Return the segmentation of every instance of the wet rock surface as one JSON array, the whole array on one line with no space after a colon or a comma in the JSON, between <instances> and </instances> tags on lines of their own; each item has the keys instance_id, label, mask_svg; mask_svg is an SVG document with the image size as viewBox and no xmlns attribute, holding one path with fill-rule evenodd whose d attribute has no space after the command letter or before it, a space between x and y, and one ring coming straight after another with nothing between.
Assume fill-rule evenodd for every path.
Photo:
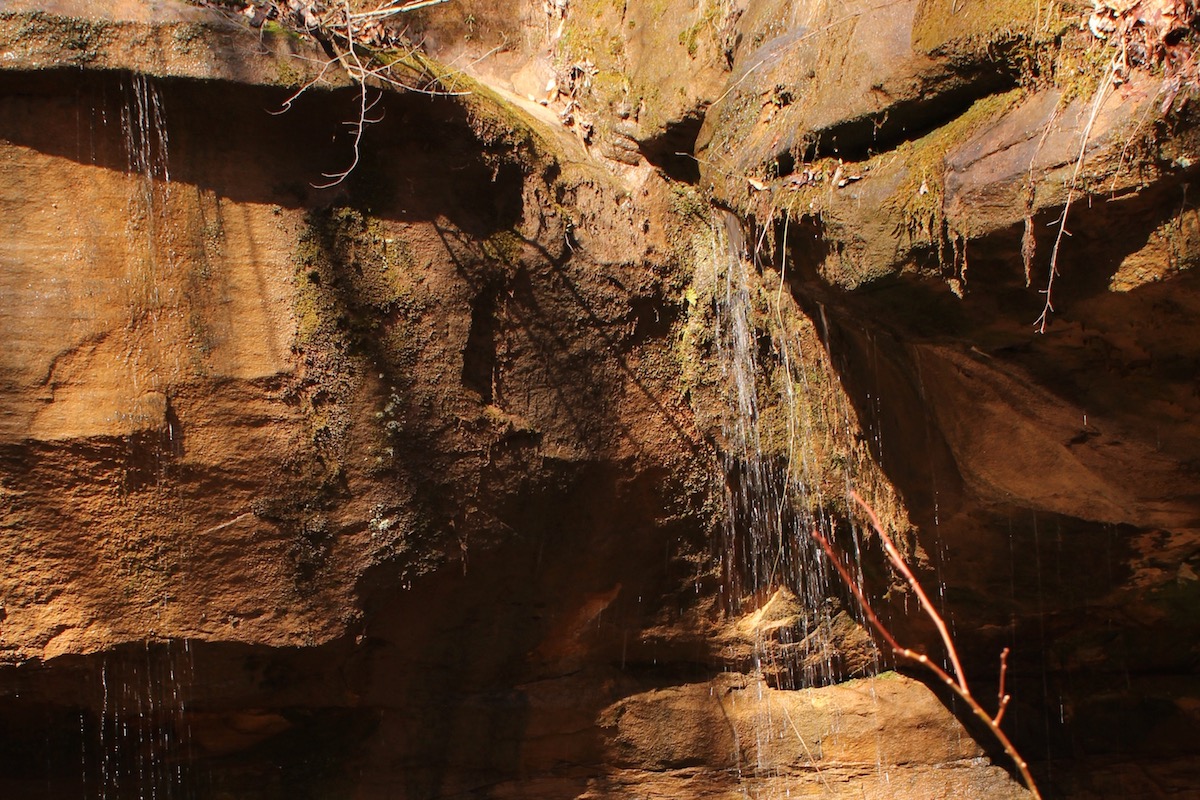
<instances>
[{"instance_id":1,"label":"wet rock surface","mask_svg":"<svg viewBox=\"0 0 1200 800\"><path fill-rule=\"evenodd\" d=\"M0 786L9 796L358 797L1022 797L1002 754L951 698L889 671L836 582L806 600L803 583L753 574L743 510L726 505L748 479L729 459L728 391L718 355L721 245L754 260L750 306L762 398L803 379L802 400L763 400L760 425L768 469L789 472L801 438L813 518L847 519L846 485L862 489L897 530L954 628L978 698L995 695L999 650L1010 646L1008 727L1051 797L1186 797L1197 781L1200 556L1194 264L1200 224L1188 198L1197 141L1188 105L1164 100L1162 77L1135 71L1105 89L1105 52L1073 8L1042 3L517 3L511 10L467 1L414 15L411 35L443 63L472 65L445 85L470 95L383 94L348 180L318 189L351 160L358 92L332 73L277 115L325 56L313 39L185 3L8 2L0 12L0 295L0 551ZM937 653L936 637L869 537L863 541L863 577L884 618L905 641ZM1050 324L1034 332L1063 214Z\"/></svg>"},{"instance_id":2,"label":"wet rock surface","mask_svg":"<svg viewBox=\"0 0 1200 800\"><path fill-rule=\"evenodd\" d=\"M1115 82L1111 73L1079 66L1083 57L1102 67L1109 55L1065 17L1015 13L1011 29L982 21L982 5L938 17L930 3L911 17L886 9L896 27L864 40L780 39L778 50L738 57L724 105L710 110L701 139L703 180L721 203L755 218L772 243L761 250L772 274L785 273L794 297L816 319L885 471L902 496L981 670L994 670L984 655L1011 644L1017 676L1043 676L1044 686L1025 685L1024 693L1058 698L1061 715L1046 731L1050 753L1090 760L1109 734L1081 728L1103 708L1148 732L1195 728L1195 619L1179 605L1192 588L1198 538L1189 454L1196 451L1190 309L1194 302L1192 222L1186 198L1195 131L1188 110L1173 106L1162 76L1135 73ZM921 91L922 102L940 112L906 135L880 136L858 149L835 154L814 145L821 133L859 120L864 94L838 108L841 121L826 122L817 105L798 122L785 120L775 79L758 80L774 61L814 59L835 45L861 52L892 46L851 78L877 71L874 85L903 84L915 62L948 78ZM1058 771L1065 793L1158 795L1178 785L1173 758L1147 760L1143 779L1118 766L1113 777ZM847 79L828 65L811 79L809 93ZM1008 42L986 56L966 44L990 38ZM1123 675L1132 680L1128 694L1098 687ZM1053 268L1052 310L1040 321ZM1050 30L1061 31L1049 52L1039 44ZM1011 76L1019 88L1009 91L995 76ZM1160 709L1154 721L1130 709ZM1048 67L1023 73L1030 59Z\"/></svg>"}]
</instances>

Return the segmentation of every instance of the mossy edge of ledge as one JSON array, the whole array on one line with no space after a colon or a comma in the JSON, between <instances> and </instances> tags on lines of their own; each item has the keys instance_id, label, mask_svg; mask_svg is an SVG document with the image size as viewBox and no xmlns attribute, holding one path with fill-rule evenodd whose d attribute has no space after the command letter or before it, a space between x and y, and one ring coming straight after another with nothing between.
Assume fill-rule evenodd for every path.
<instances>
[{"instance_id":1,"label":"mossy edge of ledge","mask_svg":"<svg viewBox=\"0 0 1200 800\"><path fill-rule=\"evenodd\" d=\"M69 68L134 72L154 77L225 81L247 85L299 87L317 78L324 55L314 40L297 34L252 29L247 25L190 6L180 5L150 19L116 19L100 16L58 14L42 10L0 10L0 52L5 53L0 69L11 71L37 71ZM345 76L325 69L321 86L335 88L350 83Z\"/></svg>"}]
</instances>

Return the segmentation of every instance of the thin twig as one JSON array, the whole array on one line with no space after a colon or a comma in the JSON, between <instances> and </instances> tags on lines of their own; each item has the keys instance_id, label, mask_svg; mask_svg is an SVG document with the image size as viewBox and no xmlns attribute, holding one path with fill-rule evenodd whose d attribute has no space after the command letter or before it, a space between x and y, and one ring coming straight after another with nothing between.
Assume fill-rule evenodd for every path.
<instances>
[{"instance_id":1,"label":"thin twig","mask_svg":"<svg viewBox=\"0 0 1200 800\"><path fill-rule=\"evenodd\" d=\"M1112 87L1118 60L1114 58L1097 89L1088 121L1081 138L1080 150L1070 182L1063 210L1057 221L1058 230L1051 254L1046 287L1042 292L1045 296L1045 304L1041 314L1034 324L1039 334L1044 334L1051 314L1054 310L1052 303L1052 291L1055 277L1058 273L1058 256L1064 235L1070 235L1066 228L1068 216L1077 188L1078 180L1085 158L1087 145L1090 139L1091 131L1103 102Z\"/></svg>"},{"instance_id":2,"label":"thin twig","mask_svg":"<svg viewBox=\"0 0 1200 800\"><path fill-rule=\"evenodd\" d=\"M351 12L349 0L344 0L344 13L347 21L345 34L347 42L346 52L338 55L349 75L359 84L359 113L357 122L347 122L353 131L352 149L353 157L350 165L344 171L333 173L322 173L324 177L332 179L325 184L313 184L315 189L324 189L331 188L343 182L357 166L361 157L360 147L363 134L367 124L380 121L382 117L374 120L368 119L368 113L382 98L382 93L373 101L368 104L368 88L364 78L366 72L356 51L353 30L349 23Z\"/></svg>"},{"instance_id":3,"label":"thin twig","mask_svg":"<svg viewBox=\"0 0 1200 800\"><path fill-rule=\"evenodd\" d=\"M998 709L993 718L993 723L999 725L1002 718L1010 701L1011 696L1005 692L1005 686L1007 667L1007 659L1010 652L1010 648L1006 647L1002 651L1000 657L1000 666L998 696Z\"/></svg>"},{"instance_id":4,"label":"thin twig","mask_svg":"<svg viewBox=\"0 0 1200 800\"><path fill-rule=\"evenodd\" d=\"M369 11L354 11L349 0L343 0L314 18L306 18L303 28L296 28L297 32L315 33L332 53L330 58L323 62L317 75L284 100L278 110L268 113L281 114L290 111L298 98L323 80L329 69L336 63L359 90L357 119L345 123L352 131L352 158L349 166L341 171L321 174L329 181L312 186L319 189L327 189L342 183L360 165L362 140L367 126L382 121L382 114L373 118L370 114L383 99L384 91L376 85L378 96L371 100L369 83L372 79L384 87L436 96L464 96L471 92L434 90L428 87L439 85L440 79L434 75L423 87L411 85L391 73L398 59L383 64L366 45L382 21L410 12L443 4L451 0L385 0ZM400 59L418 58L416 45Z\"/></svg>"},{"instance_id":5,"label":"thin twig","mask_svg":"<svg viewBox=\"0 0 1200 800\"><path fill-rule=\"evenodd\" d=\"M963 691L968 691L967 681L947 626L894 544L891 538L885 531L873 509L862 498L857 492L852 490L850 495L866 512L874 529L882 542L889 559L915 592L924 610L934 623L942 639L952 665L957 680Z\"/></svg>"},{"instance_id":6,"label":"thin twig","mask_svg":"<svg viewBox=\"0 0 1200 800\"><path fill-rule=\"evenodd\" d=\"M999 724L1008 700L1003 700L1001 708L994 717L981 707L970 692L947 634L943 634L943 639L951 653L957 673L957 680L925 654L914 651L900 644L876 614L870 601L828 539L818 528L814 527L810 534L825 553L847 587L855 597L868 624L887 644L899 658L921 665L932 673L971 709L972 713L985 724L1013 762L1034 799L1041 800L1041 796L1026 762ZM895 549L874 512L855 492L851 495L866 509L873 528L885 545L892 563L902 572L911 588L922 598L926 596L918 581ZM937 624L940 618L926 599L921 606ZM1007 667L1007 647L1001 657L1002 680ZM939 626L939 630L944 630L944 624Z\"/></svg>"},{"instance_id":7,"label":"thin twig","mask_svg":"<svg viewBox=\"0 0 1200 800\"><path fill-rule=\"evenodd\" d=\"M359 164L361 157L360 145L366 125L382 121L382 116L372 119L368 117L369 112L382 100L382 93L368 103L368 92L366 84L360 84L360 104L359 117L357 121L350 121L343 123L353 130L352 150L353 156L350 165L342 171L334 173L321 173L324 177L333 179L326 183L320 184L313 184L314 188L321 189L331 188L343 182L354 170Z\"/></svg>"},{"instance_id":8,"label":"thin twig","mask_svg":"<svg viewBox=\"0 0 1200 800\"><path fill-rule=\"evenodd\" d=\"M390 5L386 7L381 7L369 12L359 12L352 15L352 19L387 18L400 13L404 13L442 4L450 1L448 0L420 0L415 2L402 6Z\"/></svg>"},{"instance_id":9,"label":"thin twig","mask_svg":"<svg viewBox=\"0 0 1200 800\"><path fill-rule=\"evenodd\" d=\"M334 62L334 60L327 60L323 65L317 76L299 88L296 92L286 99L283 102L277 111L267 111L274 115L281 115L291 110L293 104L298 98L323 79L326 72Z\"/></svg>"},{"instance_id":10,"label":"thin twig","mask_svg":"<svg viewBox=\"0 0 1200 800\"><path fill-rule=\"evenodd\" d=\"M389 2L383 3L376 9L377 11L388 10L392 13L402 13L409 12L449 2L449 0L412 0L411 2L403 3L399 0L392 0Z\"/></svg>"},{"instance_id":11,"label":"thin twig","mask_svg":"<svg viewBox=\"0 0 1200 800\"><path fill-rule=\"evenodd\" d=\"M1034 174L1035 164L1052 129L1060 110L1057 103L1050 114L1034 152L1030 159L1027 182L1028 189L1026 203L1026 211L1021 249L1026 289L1032 284L1032 268L1033 260L1036 254L1036 242L1033 217L1036 188Z\"/></svg>"}]
</instances>

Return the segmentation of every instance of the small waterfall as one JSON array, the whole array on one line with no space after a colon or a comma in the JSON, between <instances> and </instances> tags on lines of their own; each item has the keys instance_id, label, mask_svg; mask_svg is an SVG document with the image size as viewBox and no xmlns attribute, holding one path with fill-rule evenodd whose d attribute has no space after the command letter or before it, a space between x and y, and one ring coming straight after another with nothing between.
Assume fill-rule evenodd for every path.
<instances>
[{"instance_id":1,"label":"small waterfall","mask_svg":"<svg viewBox=\"0 0 1200 800\"><path fill-rule=\"evenodd\" d=\"M836 597L842 589L810 532L818 528L830 540L839 532L857 558L860 547L859 532L829 512L848 507L852 464L842 471L842 484L831 487L821 460L853 439L854 428L846 401L828 388L837 383L833 374L813 372L824 357L816 352L814 327L797 309L786 287L786 265L762 264L742 246L737 221L725 214L711 224L712 298L715 358L724 408L722 457L727 489L727 526L720 546L729 612L742 617L752 611L764 623L787 617L787 625L755 624L753 665L760 710L755 712L756 763L750 766L757 777L773 776L782 765L772 763L770 740L793 735L791 720L772 719L768 703L760 702L768 689L795 690L826 685L847 678L832 623L842 608Z\"/></svg>"},{"instance_id":2,"label":"small waterfall","mask_svg":"<svg viewBox=\"0 0 1200 800\"><path fill-rule=\"evenodd\" d=\"M826 413L807 400L811 393L801 343L789 328L781 305L784 295L782 286L772 293L765 284L765 278L729 232L732 224L722 220L714 225L714 294L716 359L720 369L728 412L723 424L723 457L727 483L728 525L722 553L731 594L730 611L739 611L743 601L758 606L781 587L794 593L804 608L808 629L819 628L829 617L829 572L809 532L816 526L830 535L835 521L826 513L827 501L814 477L813 419ZM837 678L827 664L815 670L810 668L796 686L818 685Z\"/></svg>"},{"instance_id":3,"label":"small waterfall","mask_svg":"<svg viewBox=\"0 0 1200 800\"><path fill-rule=\"evenodd\" d=\"M120 122L127 172L131 178L126 235L130 257L125 273L126 297L131 331L126 358L135 395L147 391L161 391L165 376L153 374L157 365L147 363L142 340L160 341L165 316L178 301L170 274L175 259L168 205L170 198L169 139L161 93L155 80L143 74L134 73L123 83ZM133 428L137 424L136 411L130 421Z\"/></svg>"},{"instance_id":4,"label":"small waterfall","mask_svg":"<svg viewBox=\"0 0 1200 800\"><path fill-rule=\"evenodd\" d=\"M128 172L145 178L148 183L159 181L166 184L171 180L168 165L168 134L165 126L161 94L156 83L144 74L137 73L130 76L129 84L125 88L125 96L121 114L122 133L125 144Z\"/></svg>"},{"instance_id":5,"label":"small waterfall","mask_svg":"<svg viewBox=\"0 0 1200 800\"><path fill-rule=\"evenodd\" d=\"M191 691L193 668L190 642L171 640L127 645L103 656L94 690L98 695L96 716L80 715L82 778L89 796L104 800L130 798L141 800L187 800L195 795L195 776L190 775L192 732L184 694Z\"/></svg>"}]
</instances>

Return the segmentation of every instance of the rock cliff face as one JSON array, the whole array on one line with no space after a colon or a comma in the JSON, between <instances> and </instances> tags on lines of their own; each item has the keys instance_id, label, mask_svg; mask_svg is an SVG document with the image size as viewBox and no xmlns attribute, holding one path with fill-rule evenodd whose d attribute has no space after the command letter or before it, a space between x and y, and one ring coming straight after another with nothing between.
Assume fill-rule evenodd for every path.
<instances>
[{"instance_id":1,"label":"rock cliff face","mask_svg":"<svg viewBox=\"0 0 1200 800\"><path fill-rule=\"evenodd\" d=\"M1043 3L596 2L497 4L464 0L413 15L407 32L429 59L400 61L433 94L370 89L372 123L353 141L361 94L314 39L272 22L254 29L227 4L10 0L0 10L0 333L0 786L7 797L65 797L1027 797L986 731L872 645L848 593L809 550L805 525L819 524L861 550L865 590L898 637L939 654L936 636L869 536L856 533L851 487L880 510L952 623L978 698L996 694L998 652L1010 646L1008 726L1050 797L1179 797L1200 782L1200 507L1194 487L1199 439L1194 277L1200 222L1187 196L1198 144L1189 105L1190 3L1143 3L1140 13L1103 6L1099 40L1078 8ZM755 452L738 423L729 302L732 264L743 264ZM1138 51L1119 37L1174 19L1158 50ZM1050 279L1053 312L1036 332Z\"/></svg>"}]
</instances>

